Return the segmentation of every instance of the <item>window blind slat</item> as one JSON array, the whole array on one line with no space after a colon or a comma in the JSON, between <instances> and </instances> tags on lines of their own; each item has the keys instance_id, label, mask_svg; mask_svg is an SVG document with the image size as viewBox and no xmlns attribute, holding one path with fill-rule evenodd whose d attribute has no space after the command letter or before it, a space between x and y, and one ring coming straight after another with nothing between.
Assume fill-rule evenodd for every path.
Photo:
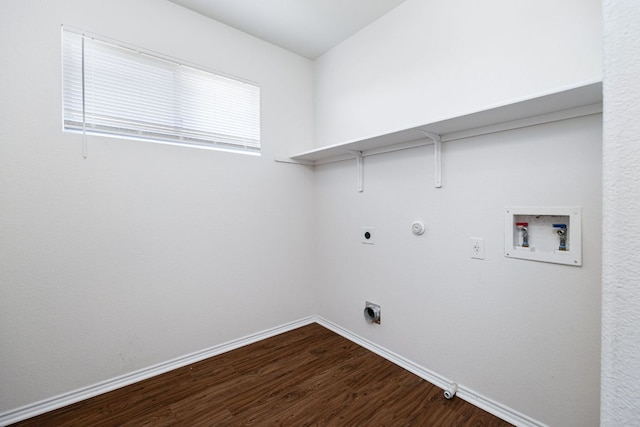
<instances>
[{"instance_id":1,"label":"window blind slat","mask_svg":"<svg viewBox=\"0 0 640 427\"><path fill-rule=\"evenodd\" d=\"M260 88L251 84L169 61L151 54L138 52L68 31L63 31L63 64L64 130L77 132L83 130L82 60L84 56L84 125L87 133L143 139L204 147L215 147L255 153L260 153ZM83 53L82 44L83 36L85 41Z\"/></svg>"}]
</instances>

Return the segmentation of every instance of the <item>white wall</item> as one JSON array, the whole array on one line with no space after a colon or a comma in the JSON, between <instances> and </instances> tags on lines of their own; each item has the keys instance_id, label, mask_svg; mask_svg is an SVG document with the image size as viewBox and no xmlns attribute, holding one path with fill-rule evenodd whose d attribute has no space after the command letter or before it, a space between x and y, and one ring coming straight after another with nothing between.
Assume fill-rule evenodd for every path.
<instances>
[{"instance_id":1,"label":"white wall","mask_svg":"<svg viewBox=\"0 0 640 427\"><path fill-rule=\"evenodd\" d=\"M343 162L310 169L273 163L273 158L313 145L313 63L163 1L3 0L0 5L0 229L0 413L30 403L316 313L395 352L525 414L550 425L598 425L599 392L601 120L595 116L449 143L444 146L444 189L433 189L430 146L366 159L365 194L355 192L355 164ZM481 2L410 0L326 55L315 63L316 146L383 133L600 77L600 1ZM264 154L262 158L112 139L90 138L88 160L81 159L81 137L60 132L60 24L71 25L258 82L262 85ZM509 205L581 205L583 209L584 267L578 268L502 258L502 207ZM384 322L376 328L364 323L361 312L365 298L382 304ZM470 260L466 254L470 236L486 238L486 261ZM377 245L365 246L357 240L360 225L376 225ZM419 218L428 225L424 237L412 236L409 224ZM523 152L536 176L522 172ZM310 226L316 226L316 241L308 240Z\"/></svg>"},{"instance_id":2,"label":"white wall","mask_svg":"<svg viewBox=\"0 0 640 427\"><path fill-rule=\"evenodd\" d=\"M482 109L510 100L526 97L582 82L598 81L601 77L601 0L528 1L494 0L482 1L456 0L440 1L409 0L320 58L316 62L316 145L349 141L399 130Z\"/></svg>"},{"instance_id":3,"label":"white wall","mask_svg":"<svg viewBox=\"0 0 640 427\"><path fill-rule=\"evenodd\" d=\"M317 198L318 232L324 236L318 248L321 316L432 371L550 426L597 426L599 397L601 201L601 117L597 115L563 122L448 143L443 146L444 172L442 189L433 188L432 146L365 158L365 192L355 192L355 165L350 161L317 167ZM583 206L583 267L573 267L504 258L503 254L503 206ZM367 325L362 315L365 299L382 305L382 325ZM474 260L469 257L469 237L484 237L486 260ZM376 227L376 245L360 244L359 228L364 224ZM425 221L425 235L416 238L410 231L413 220Z\"/></svg>"},{"instance_id":4,"label":"white wall","mask_svg":"<svg viewBox=\"0 0 640 427\"><path fill-rule=\"evenodd\" d=\"M0 10L0 210L0 412L101 381L313 314L311 293L313 261L306 238L312 220L312 171L274 163L272 157L295 151L296 144L309 141L313 131L311 62L162 0L60 0L54 1L2 0ZM61 24L70 25L257 82L262 86L263 157L257 157L115 139L89 137L89 159L82 159L81 136L61 132Z\"/></svg>"},{"instance_id":5,"label":"white wall","mask_svg":"<svg viewBox=\"0 0 640 427\"><path fill-rule=\"evenodd\" d=\"M365 193L355 191L355 164L351 161L316 167L316 204L319 238L318 253L321 316L433 371L545 424L561 426L596 426L599 421L601 226L601 116L597 115L562 122L447 143L443 147L444 188L433 189L432 146L365 158ZM440 118L601 78L600 2L579 0L560 2L465 1L437 2L410 0L317 60L316 77L316 144L335 143L414 126ZM508 259L503 256L503 208L508 205L583 206L583 267L575 267ZM366 299L382 305L382 326L366 325L361 313ZM485 237L486 261L471 260L468 255L469 237ZM363 225L376 226L376 246L361 245L358 230ZM410 233L411 222L421 218L428 228L424 236L416 237Z\"/></svg>"},{"instance_id":6,"label":"white wall","mask_svg":"<svg viewBox=\"0 0 640 427\"><path fill-rule=\"evenodd\" d=\"M640 425L640 255L640 215L640 124L640 45L640 4L634 0L614 1L605 0L604 5L604 156L603 200L604 204L603 231L602 386L602 426Z\"/></svg>"}]
</instances>

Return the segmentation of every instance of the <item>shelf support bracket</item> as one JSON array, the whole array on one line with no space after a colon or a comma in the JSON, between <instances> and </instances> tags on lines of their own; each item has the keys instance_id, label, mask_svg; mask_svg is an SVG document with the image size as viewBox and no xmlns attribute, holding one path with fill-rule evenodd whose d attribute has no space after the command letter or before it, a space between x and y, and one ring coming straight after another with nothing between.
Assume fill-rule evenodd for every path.
<instances>
[{"instance_id":1,"label":"shelf support bracket","mask_svg":"<svg viewBox=\"0 0 640 427\"><path fill-rule=\"evenodd\" d=\"M432 140L434 144L434 164L435 186L437 188L442 188L442 172L441 165L442 167L441 154L441 144L442 146L441 136L438 134L422 130L419 131L426 137Z\"/></svg>"},{"instance_id":2,"label":"shelf support bracket","mask_svg":"<svg viewBox=\"0 0 640 427\"><path fill-rule=\"evenodd\" d=\"M363 151L349 150L344 150L356 156L357 170L357 192L364 192L364 172L363 155Z\"/></svg>"}]
</instances>

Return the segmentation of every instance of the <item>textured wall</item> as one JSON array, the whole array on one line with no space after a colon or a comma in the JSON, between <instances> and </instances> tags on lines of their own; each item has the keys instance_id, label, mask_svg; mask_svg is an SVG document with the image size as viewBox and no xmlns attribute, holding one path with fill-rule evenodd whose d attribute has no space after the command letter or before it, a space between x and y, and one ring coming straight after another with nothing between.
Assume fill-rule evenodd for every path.
<instances>
[{"instance_id":1,"label":"textured wall","mask_svg":"<svg viewBox=\"0 0 640 427\"><path fill-rule=\"evenodd\" d=\"M603 241L602 400L602 426L640 426L640 119L640 8L640 4L634 0L604 0L604 116Z\"/></svg>"}]
</instances>

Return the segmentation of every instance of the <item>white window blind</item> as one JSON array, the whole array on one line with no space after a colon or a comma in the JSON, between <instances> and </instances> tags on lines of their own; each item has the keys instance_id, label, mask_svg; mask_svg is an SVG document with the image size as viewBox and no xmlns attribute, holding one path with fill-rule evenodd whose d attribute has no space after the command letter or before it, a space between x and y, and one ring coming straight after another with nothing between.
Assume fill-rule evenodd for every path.
<instances>
[{"instance_id":1,"label":"white window blind","mask_svg":"<svg viewBox=\"0 0 640 427\"><path fill-rule=\"evenodd\" d=\"M75 132L148 140L158 142L232 150L256 154L260 154L260 88L255 85L181 64L176 61L92 38L64 29L63 34L63 88L64 130Z\"/></svg>"}]
</instances>

